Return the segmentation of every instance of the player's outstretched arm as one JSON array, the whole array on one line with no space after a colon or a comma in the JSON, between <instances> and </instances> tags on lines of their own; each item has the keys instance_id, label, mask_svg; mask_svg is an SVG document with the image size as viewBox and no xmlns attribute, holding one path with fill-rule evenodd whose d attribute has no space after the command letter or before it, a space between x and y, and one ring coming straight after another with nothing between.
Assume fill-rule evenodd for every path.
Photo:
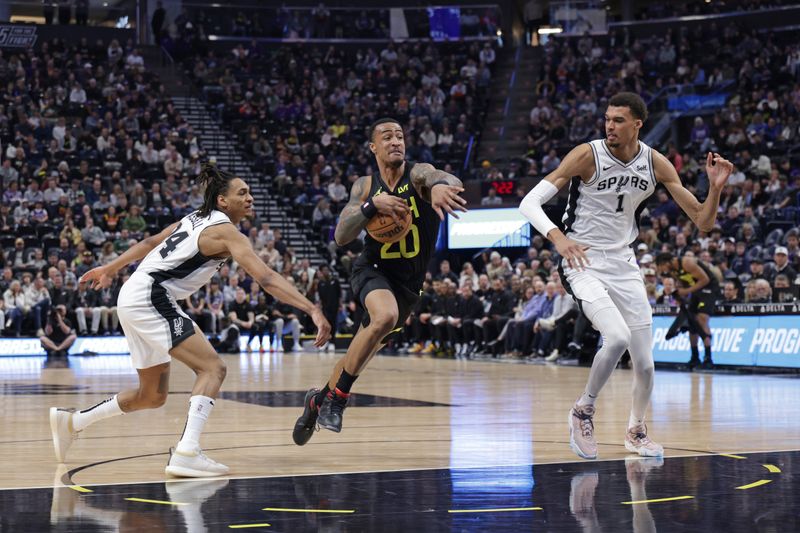
<instances>
[{"instance_id":1,"label":"player's outstretched arm","mask_svg":"<svg viewBox=\"0 0 800 533\"><path fill-rule=\"evenodd\" d=\"M428 201L439 216L444 221L444 211L459 219L456 211L465 211L466 200L458 195L464 190L461 180L454 175L438 169L428 163L417 163L412 168L410 175L411 181L417 191L424 200Z\"/></svg>"},{"instance_id":2,"label":"player's outstretched arm","mask_svg":"<svg viewBox=\"0 0 800 533\"><path fill-rule=\"evenodd\" d=\"M89 282L92 289L105 288L110 286L117 272L131 263L139 260L143 258L151 251L159 245L170 235L171 235L179 223L175 222L157 234L144 239L131 247L118 257L106 265L95 268L85 273L80 279L80 283Z\"/></svg>"},{"instance_id":3,"label":"player's outstretched arm","mask_svg":"<svg viewBox=\"0 0 800 533\"><path fill-rule=\"evenodd\" d=\"M537 231L550 240L555 246L559 254L567 260L567 264L572 268L580 269L588 264L588 259L585 255L585 246L569 239L544 212L542 206L557 194L572 178L577 176L584 180L589 180L595 171L595 165L593 153L589 144L581 144L570 151L564 158L558 168L549 174L532 189L521 202L519 210L531 223Z\"/></svg>"},{"instance_id":4,"label":"player's outstretched arm","mask_svg":"<svg viewBox=\"0 0 800 533\"><path fill-rule=\"evenodd\" d=\"M371 198L367 198L371 187L371 176L363 176L356 181L351 188L350 199L339 215L339 220L335 229L335 241L339 246L343 246L356 239L372 217L378 213L389 215L399 223L401 217L405 217L410 209L404 200L396 196L381 193Z\"/></svg>"},{"instance_id":5,"label":"player's outstretched arm","mask_svg":"<svg viewBox=\"0 0 800 533\"><path fill-rule=\"evenodd\" d=\"M733 164L718 154L709 152L707 156L706 172L709 180L709 190L706 200L701 204L693 194L683 186L675 169L669 160L660 153L653 151L653 162L655 174L658 181L663 183L675 201L701 231L710 232L715 224L721 193L733 169Z\"/></svg>"},{"instance_id":6,"label":"player's outstretched arm","mask_svg":"<svg viewBox=\"0 0 800 533\"><path fill-rule=\"evenodd\" d=\"M222 246L228 251L236 262L265 290L277 299L305 312L311 317L318 330L314 345L319 347L325 344L330 337L331 327L319 307L315 305L304 296L290 283L279 274L267 266L256 254L249 240L231 224L221 224L207 229L209 239L204 242L210 248L215 250Z\"/></svg>"}]
</instances>

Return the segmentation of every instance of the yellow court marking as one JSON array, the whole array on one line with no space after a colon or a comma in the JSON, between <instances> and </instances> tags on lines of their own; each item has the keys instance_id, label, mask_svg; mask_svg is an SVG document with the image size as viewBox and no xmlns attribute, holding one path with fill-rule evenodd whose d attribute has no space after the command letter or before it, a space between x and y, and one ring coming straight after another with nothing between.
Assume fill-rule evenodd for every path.
<instances>
[{"instance_id":1,"label":"yellow court marking","mask_svg":"<svg viewBox=\"0 0 800 533\"><path fill-rule=\"evenodd\" d=\"M69 488L78 492L85 493L89 493L93 492L92 490L78 485L70 485Z\"/></svg>"},{"instance_id":2,"label":"yellow court marking","mask_svg":"<svg viewBox=\"0 0 800 533\"><path fill-rule=\"evenodd\" d=\"M234 529L255 528L260 527L270 527L270 524L266 523L259 523L257 524L250 524L230 525L228 526L229 528Z\"/></svg>"},{"instance_id":3,"label":"yellow court marking","mask_svg":"<svg viewBox=\"0 0 800 533\"><path fill-rule=\"evenodd\" d=\"M681 500L692 499L695 497L693 496L687 495L685 496L681 496L664 498L634 501L627 501L621 502L622 504L629 505L645 504L652 503L656 503Z\"/></svg>"},{"instance_id":4,"label":"yellow court marking","mask_svg":"<svg viewBox=\"0 0 800 533\"><path fill-rule=\"evenodd\" d=\"M135 502L148 503L166 505L173 505L175 506L188 505L187 503L177 502L165 501L146 499L136 498L130 497L132 498L125 498L125 500Z\"/></svg>"},{"instance_id":5,"label":"yellow court marking","mask_svg":"<svg viewBox=\"0 0 800 533\"><path fill-rule=\"evenodd\" d=\"M781 473L781 471L777 466L770 464L763 464L762 466L766 468L770 473Z\"/></svg>"},{"instance_id":6,"label":"yellow court marking","mask_svg":"<svg viewBox=\"0 0 800 533\"><path fill-rule=\"evenodd\" d=\"M718 454L721 456L736 459L741 459L739 460L746 459L746 457L732 454Z\"/></svg>"},{"instance_id":7,"label":"yellow court marking","mask_svg":"<svg viewBox=\"0 0 800 533\"><path fill-rule=\"evenodd\" d=\"M773 481L771 480L767 480L763 479L756 482L750 484L737 487L735 488L738 490L745 490L753 488L767 484Z\"/></svg>"},{"instance_id":8,"label":"yellow court marking","mask_svg":"<svg viewBox=\"0 0 800 533\"><path fill-rule=\"evenodd\" d=\"M498 508L476 509L452 510L447 511L450 513L469 513L492 512L503 512L526 511L539 511L543 509L540 507L521 507L519 508Z\"/></svg>"},{"instance_id":9,"label":"yellow court marking","mask_svg":"<svg viewBox=\"0 0 800 533\"><path fill-rule=\"evenodd\" d=\"M350 514L355 512L355 510L346 510L324 509L309 509L287 508L271 508L270 507L261 509L264 511L283 512L313 513L327 513L346 514Z\"/></svg>"}]
</instances>

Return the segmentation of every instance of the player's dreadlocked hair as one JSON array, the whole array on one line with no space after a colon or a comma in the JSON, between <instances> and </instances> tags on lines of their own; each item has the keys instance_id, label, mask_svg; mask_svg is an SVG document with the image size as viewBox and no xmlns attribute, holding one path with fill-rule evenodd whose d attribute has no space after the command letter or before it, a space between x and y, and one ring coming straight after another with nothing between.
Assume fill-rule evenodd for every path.
<instances>
[{"instance_id":1,"label":"player's dreadlocked hair","mask_svg":"<svg viewBox=\"0 0 800 533\"><path fill-rule=\"evenodd\" d=\"M215 163L206 162L201 166L201 171L197 178L197 182L200 187L205 187L203 204L198 210L199 214L204 217L209 216L212 210L216 209L216 202L218 195L223 195L227 192L230 182L236 177L217 167Z\"/></svg>"}]
</instances>

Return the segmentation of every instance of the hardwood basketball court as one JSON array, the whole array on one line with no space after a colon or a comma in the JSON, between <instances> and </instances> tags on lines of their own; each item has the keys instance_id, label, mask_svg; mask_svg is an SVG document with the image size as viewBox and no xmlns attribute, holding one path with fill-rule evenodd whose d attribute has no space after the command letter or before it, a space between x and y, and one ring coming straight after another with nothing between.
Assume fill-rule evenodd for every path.
<instances>
[{"instance_id":1,"label":"hardwood basketball court","mask_svg":"<svg viewBox=\"0 0 800 533\"><path fill-rule=\"evenodd\" d=\"M382 356L376 358L357 383L341 435L319 430L305 447L294 446L290 434L306 389L324 382L338 354L246 354L225 356L229 373L201 444L211 457L231 466L230 480L168 482L164 473L169 447L175 444L183 425L193 374L180 363L173 363L170 398L164 409L133 413L101 422L86 430L71 448L67 465L59 468L53 454L48 421L49 406L86 407L138 382L126 356L71 357L69 369L43 369L43 358L0 358L3 388L0 449L4 458L0 479L3 515L13 531L36 530L91 531L92 515L120 512L128 518L156 514L175 531L198 521L210 529L269 523L272 531L318 529L284 509L320 510L320 501L335 502L338 495L346 495L341 504L353 513L325 513L325 520L382 531L394 530L393 513L402 513L406 530L522 527L545 520L543 498L572 516L558 530L578 530L588 511L576 512L574 499L601 491L610 502L588 506L602 515L604 506L628 516L633 506L622 501L667 499L644 507L698 514L697 501L714 491L731 489L737 497L768 498L778 495L795 502L800 494L800 483L792 480L792 466L800 455L780 450L800 450L800 437L794 409L800 402L800 389L795 375L779 376L658 371L648 424L652 438L665 446L664 461L631 458L622 445L630 406L631 371L617 369L599 399L596 425L600 461L581 461L569 450L566 414L585 384L588 368L508 362L464 361ZM23 517L46 510L58 519L35 526ZM169 503L202 506L202 513L188 522L179 519L187 509ZM634 496L630 478L649 480L645 497ZM382 483L397 484L391 502L373 489ZM477 522L451 522L465 503ZM715 512L736 509L733 500L713 498ZM794 503L774 510L796 516ZM735 489L763 479L768 481L751 489ZM369 524L362 522L365 506L371 507ZM749 454L768 452L770 463ZM480 514L481 509L522 509ZM240 487L258 501L250 506ZM682 531L666 523L657 529ZM432 516L443 511L447 524ZM723 484L716 468L730 477Z\"/></svg>"}]
</instances>

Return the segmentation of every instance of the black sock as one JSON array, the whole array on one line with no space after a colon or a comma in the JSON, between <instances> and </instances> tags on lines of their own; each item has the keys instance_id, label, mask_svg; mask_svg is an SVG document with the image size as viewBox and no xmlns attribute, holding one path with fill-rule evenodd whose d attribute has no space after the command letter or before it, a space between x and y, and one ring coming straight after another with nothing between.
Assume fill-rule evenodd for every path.
<instances>
[{"instance_id":1,"label":"black sock","mask_svg":"<svg viewBox=\"0 0 800 533\"><path fill-rule=\"evenodd\" d=\"M330 390L327 381L323 388L316 394L314 398L314 402L315 406L319 407L322 403L327 394Z\"/></svg>"},{"instance_id":2,"label":"black sock","mask_svg":"<svg viewBox=\"0 0 800 533\"><path fill-rule=\"evenodd\" d=\"M337 390L345 394L349 394L352 386L355 381L358 377L351 375L344 369L342 369L342 372L337 382L336 387Z\"/></svg>"},{"instance_id":3,"label":"black sock","mask_svg":"<svg viewBox=\"0 0 800 533\"><path fill-rule=\"evenodd\" d=\"M699 361L699 350L698 346L691 346L691 360L694 361Z\"/></svg>"},{"instance_id":4,"label":"black sock","mask_svg":"<svg viewBox=\"0 0 800 533\"><path fill-rule=\"evenodd\" d=\"M705 346L705 361L710 362L712 361L712 352L711 354L712 349L710 345L709 346Z\"/></svg>"}]
</instances>

